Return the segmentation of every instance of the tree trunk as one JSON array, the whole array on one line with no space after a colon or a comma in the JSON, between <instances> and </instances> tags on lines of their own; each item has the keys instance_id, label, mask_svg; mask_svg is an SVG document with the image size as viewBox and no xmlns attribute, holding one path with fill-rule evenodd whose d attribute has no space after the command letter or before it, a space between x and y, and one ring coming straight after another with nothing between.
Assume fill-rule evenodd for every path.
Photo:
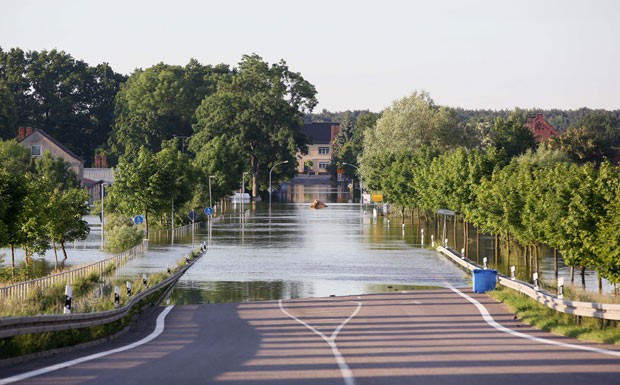
<instances>
[{"instance_id":1,"label":"tree trunk","mask_svg":"<svg viewBox=\"0 0 620 385\"><path fill-rule=\"evenodd\" d=\"M68 257L67 254L65 246L65 242L63 240L61 243L61 249L63 253L63 264L64 262L65 261L66 261Z\"/></svg>"},{"instance_id":2,"label":"tree trunk","mask_svg":"<svg viewBox=\"0 0 620 385\"><path fill-rule=\"evenodd\" d=\"M149 226L148 213L148 209L145 209L145 217L144 217L146 236L145 234L145 239L149 240Z\"/></svg>"},{"instance_id":3,"label":"tree trunk","mask_svg":"<svg viewBox=\"0 0 620 385\"><path fill-rule=\"evenodd\" d=\"M559 273L558 270L558 256L557 249L554 248L554 253L553 251L554 259L554 273L556 281L558 280Z\"/></svg>"},{"instance_id":4,"label":"tree trunk","mask_svg":"<svg viewBox=\"0 0 620 385\"><path fill-rule=\"evenodd\" d=\"M499 240L499 235L497 234L495 234L494 244L494 248L495 260L499 259L498 258L498 254Z\"/></svg>"},{"instance_id":5,"label":"tree trunk","mask_svg":"<svg viewBox=\"0 0 620 385\"><path fill-rule=\"evenodd\" d=\"M53 247L55 259L55 270L58 270L58 260L57 249L55 241L53 241L52 245Z\"/></svg>"},{"instance_id":6,"label":"tree trunk","mask_svg":"<svg viewBox=\"0 0 620 385\"><path fill-rule=\"evenodd\" d=\"M508 233L507 238L507 245L506 249L507 253L507 261L511 260L510 259L510 244L511 242L510 233ZM497 260L496 262L496 268L500 267L499 266L499 264Z\"/></svg>"},{"instance_id":7,"label":"tree trunk","mask_svg":"<svg viewBox=\"0 0 620 385\"><path fill-rule=\"evenodd\" d=\"M598 290L601 295L603 293L603 289L602 278L599 272L598 275Z\"/></svg>"},{"instance_id":8,"label":"tree trunk","mask_svg":"<svg viewBox=\"0 0 620 385\"><path fill-rule=\"evenodd\" d=\"M575 271L574 266L571 265L570 268L570 278L571 286L575 285L574 284L574 275Z\"/></svg>"},{"instance_id":9,"label":"tree trunk","mask_svg":"<svg viewBox=\"0 0 620 385\"><path fill-rule=\"evenodd\" d=\"M11 252L11 263L12 275L14 275L15 263L15 247L13 243L10 244Z\"/></svg>"},{"instance_id":10,"label":"tree trunk","mask_svg":"<svg viewBox=\"0 0 620 385\"><path fill-rule=\"evenodd\" d=\"M582 265L580 275L581 275L582 287L584 290L586 289L585 274L586 267Z\"/></svg>"},{"instance_id":11,"label":"tree trunk","mask_svg":"<svg viewBox=\"0 0 620 385\"><path fill-rule=\"evenodd\" d=\"M479 234L479 230L476 226L476 260L478 264L479 262L479 254L480 256L479 241L480 236Z\"/></svg>"}]
</instances>

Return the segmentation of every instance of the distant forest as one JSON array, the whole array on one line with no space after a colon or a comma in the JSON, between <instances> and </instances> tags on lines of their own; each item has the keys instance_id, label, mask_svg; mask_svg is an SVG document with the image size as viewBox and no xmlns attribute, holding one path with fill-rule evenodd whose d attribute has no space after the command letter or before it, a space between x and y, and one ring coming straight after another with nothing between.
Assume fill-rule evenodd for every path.
<instances>
[{"instance_id":1,"label":"distant forest","mask_svg":"<svg viewBox=\"0 0 620 385\"><path fill-rule=\"evenodd\" d=\"M552 109L548 110L540 109L532 109L526 110L522 109L512 110L468 110L461 108L454 108L448 107L447 109L453 112L461 122L492 122L497 118L502 118L506 119L515 111L530 115L542 113L547 121L554 126L558 132L562 133L593 111L607 111L605 110L597 110L586 108L582 108L575 110L570 110ZM347 114L351 120L356 121L358 116L368 113L370 110L357 110L351 111L331 112L323 109L320 113L305 114L305 123L336 122L340 123ZM608 111L614 114L620 120L620 110Z\"/></svg>"}]
</instances>

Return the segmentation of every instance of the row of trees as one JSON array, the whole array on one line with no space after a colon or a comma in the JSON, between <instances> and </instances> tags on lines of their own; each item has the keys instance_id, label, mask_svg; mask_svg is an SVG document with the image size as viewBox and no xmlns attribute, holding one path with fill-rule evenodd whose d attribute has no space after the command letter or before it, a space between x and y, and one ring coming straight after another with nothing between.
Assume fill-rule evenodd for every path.
<instances>
[{"instance_id":1,"label":"row of trees","mask_svg":"<svg viewBox=\"0 0 620 385\"><path fill-rule=\"evenodd\" d=\"M41 254L53 248L58 263L58 247L62 250L65 260L67 256L65 248L66 243L79 239L84 239L89 233L88 225L82 218L88 211L88 192L81 187L77 177L68 164L61 159L55 159L47 152L40 158L31 158L30 152L13 140L0 142L0 247L11 247L11 266L15 267L14 249L18 247L24 250L28 260L36 253Z\"/></svg>"},{"instance_id":2,"label":"row of trees","mask_svg":"<svg viewBox=\"0 0 620 385\"><path fill-rule=\"evenodd\" d=\"M537 243L544 243L560 251L570 266L593 269L613 283L620 282L620 230L617 217L620 201L620 170L607 161L609 142L619 137L620 125L613 115L603 116L598 111L586 116L578 130L598 139L587 142L595 157L580 157L584 147L574 140L573 128L557 139L537 145L525 122L525 117L518 113L505 118L497 118L491 125L463 126L463 122L452 122L449 111L435 105L427 94L414 94L385 110L375 126L366 131L360 165L369 190L382 192L387 200L401 207L403 216L406 209L420 208L430 213L444 207L453 210L482 231L499 235L507 241L518 241L527 252L536 253Z\"/></svg>"},{"instance_id":3,"label":"row of trees","mask_svg":"<svg viewBox=\"0 0 620 385\"><path fill-rule=\"evenodd\" d=\"M78 155L83 157L89 165L97 149L105 145L115 120L114 109L116 95L126 77L113 71L106 62L92 67L62 51L23 51L17 47L5 52L0 46L0 139L16 138L18 126L28 126L43 129Z\"/></svg>"}]
</instances>

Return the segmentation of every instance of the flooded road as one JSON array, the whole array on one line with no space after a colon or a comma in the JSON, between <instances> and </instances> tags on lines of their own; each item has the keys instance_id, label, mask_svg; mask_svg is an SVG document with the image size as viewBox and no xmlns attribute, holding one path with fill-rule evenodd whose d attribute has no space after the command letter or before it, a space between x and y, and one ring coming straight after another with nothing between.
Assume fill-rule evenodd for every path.
<instances>
[{"instance_id":1,"label":"flooded road","mask_svg":"<svg viewBox=\"0 0 620 385\"><path fill-rule=\"evenodd\" d=\"M413 286L444 286L448 283L458 287L466 286L465 274L435 252L407 242L403 233L393 237L382 228L387 225L382 219L376 220L362 213L358 203L329 203L329 207L321 210L311 210L307 204L288 203L268 205L260 203L253 207L244 207L244 215L240 217L240 206L222 216L212 227L209 251L180 281L173 293L173 300L182 303L215 302L351 295L402 289ZM198 237L208 239L208 229L202 229Z\"/></svg>"}]
</instances>

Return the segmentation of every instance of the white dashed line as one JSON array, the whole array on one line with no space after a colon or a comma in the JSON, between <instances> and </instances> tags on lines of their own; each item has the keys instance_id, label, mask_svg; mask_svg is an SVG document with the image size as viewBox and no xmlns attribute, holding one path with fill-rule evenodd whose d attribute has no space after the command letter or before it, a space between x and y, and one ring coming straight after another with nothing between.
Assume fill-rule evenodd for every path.
<instances>
[{"instance_id":1,"label":"white dashed line","mask_svg":"<svg viewBox=\"0 0 620 385\"><path fill-rule=\"evenodd\" d=\"M299 318L290 313L285 309L281 300L279 300L279 306L282 312L297 322L301 324L322 338L330 347L341 372L341 374L346 385L354 385L355 383L352 372L341 353L339 351L335 341L337 336L347 323L357 315L361 309L362 303L356 301L351 303L357 303L355 311L334 330L334 331L329 338L323 333Z\"/></svg>"}]
</instances>

